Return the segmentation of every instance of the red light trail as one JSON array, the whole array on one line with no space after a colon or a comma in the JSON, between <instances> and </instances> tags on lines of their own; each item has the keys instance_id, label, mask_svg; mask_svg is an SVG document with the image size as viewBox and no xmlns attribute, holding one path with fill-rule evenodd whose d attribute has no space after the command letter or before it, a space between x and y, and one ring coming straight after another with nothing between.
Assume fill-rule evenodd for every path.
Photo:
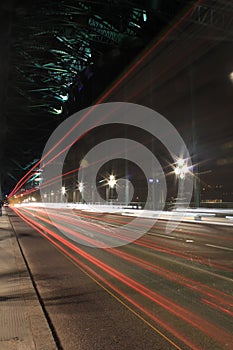
<instances>
[{"instance_id":1,"label":"red light trail","mask_svg":"<svg viewBox=\"0 0 233 350\"><path fill-rule=\"evenodd\" d=\"M28 223L60 249L86 271L117 293L122 299L127 301L157 325L161 327L188 346L192 349L201 349L198 344L187 338L183 332L177 329L168 322L164 321L163 316L159 317L145 306L143 301L144 298L163 310L163 314L168 312L185 324L208 337L222 346L223 348L230 349L233 341L233 337L225 330L206 319L190 309L179 305L170 299L147 287L138 281L101 260L70 242L65 238L59 235L51 228L47 228L47 224L52 227L51 221L45 218L43 210L41 211L41 215L33 213L33 217L28 217L32 213L27 210L19 210L14 208L15 212ZM229 309L233 304L233 298L229 295L179 274L168 270L148 261L143 260L137 256L115 249L104 249L107 254L116 256L125 261L129 262L131 266L136 266L148 271L165 279L179 284L189 289L193 292L205 296L199 300L205 305L211 308L214 308L226 315L231 316L233 312ZM77 235L77 232L59 223L58 227L71 234ZM130 292L124 290L133 290L136 296L132 297ZM114 278L110 282L104 275ZM88 237L83 238L88 242L93 241ZM174 253L167 249L166 254ZM68 217L66 222L73 222ZM133 243L137 246L140 240ZM80 261L80 258L85 260L86 262ZM99 227L98 232L103 232ZM138 300L138 294L142 299ZM39 218L40 222L34 221ZM100 270L100 272L95 271L95 269ZM72 254L78 254L78 256Z\"/></svg>"},{"instance_id":2,"label":"red light trail","mask_svg":"<svg viewBox=\"0 0 233 350\"><path fill-rule=\"evenodd\" d=\"M139 240L134 242L136 245L147 248L151 249L155 252L160 252L186 260L212 267L222 270L233 272L233 268L225 265L220 264L210 260L210 259L199 254L193 254L182 252L177 251L177 249L173 249L172 246L168 248L167 244L162 243L158 244L148 239L148 236L144 236ZM72 216L68 218L70 210L65 211L63 215L54 213L53 210L49 209L49 216L60 220L56 222L56 226L63 229L63 222L68 223L73 225L77 222L80 228L84 224L78 220L76 216ZM121 243L131 243L131 238L130 233L124 236L107 232L100 227L99 231L95 233L104 234L102 235L117 238L123 242ZM50 222L48 219L39 215L38 212L43 212L45 216L47 216L47 212L37 208L36 209L32 207L31 210L33 210L38 214L34 214L35 217L44 221L49 224ZM95 247L108 247L108 243L101 244L101 238L98 242L93 239L89 239L89 243ZM69 230L68 233L78 235L80 239L85 240L86 236L79 234L73 230ZM84 227L87 230L96 230L96 226L87 226L86 222ZM30 211L28 211L24 208L21 210L30 214ZM113 220L119 224L122 224L122 221ZM169 240L169 244L173 244L175 243ZM84 217L92 218L92 216L86 216ZM105 221L103 217L100 221ZM79 216L83 214L80 213ZM189 234L191 232L186 232ZM111 219L111 223L113 222ZM119 231L120 233L120 226ZM137 227L134 228L137 229ZM182 232L185 233L185 231Z\"/></svg>"}]
</instances>

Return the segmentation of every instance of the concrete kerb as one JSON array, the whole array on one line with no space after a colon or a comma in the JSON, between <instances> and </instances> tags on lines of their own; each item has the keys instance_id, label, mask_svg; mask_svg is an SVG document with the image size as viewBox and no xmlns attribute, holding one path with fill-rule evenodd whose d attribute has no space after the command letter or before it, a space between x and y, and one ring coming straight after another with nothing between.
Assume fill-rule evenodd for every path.
<instances>
[{"instance_id":1,"label":"concrete kerb","mask_svg":"<svg viewBox=\"0 0 233 350\"><path fill-rule=\"evenodd\" d=\"M1 302L0 317L0 348L6 350L11 350L15 349L20 350L54 350L58 348L55 342L50 328L32 283L31 279L16 238L15 233L12 227L8 215L3 207L3 214L0 218L0 261L1 265L0 284L0 298Z\"/></svg>"}]
</instances>

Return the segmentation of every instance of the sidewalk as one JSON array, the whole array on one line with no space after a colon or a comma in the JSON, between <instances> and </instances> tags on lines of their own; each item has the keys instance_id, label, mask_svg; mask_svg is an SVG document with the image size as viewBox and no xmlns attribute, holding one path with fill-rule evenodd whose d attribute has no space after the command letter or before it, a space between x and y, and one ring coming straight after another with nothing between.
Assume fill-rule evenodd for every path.
<instances>
[{"instance_id":1,"label":"sidewalk","mask_svg":"<svg viewBox=\"0 0 233 350\"><path fill-rule=\"evenodd\" d=\"M57 349L56 345L33 286L23 258L15 236L8 217L3 207L2 215L0 218L0 349L7 350L11 350L15 349L20 350L53 350Z\"/></svg>"}]
</instances>

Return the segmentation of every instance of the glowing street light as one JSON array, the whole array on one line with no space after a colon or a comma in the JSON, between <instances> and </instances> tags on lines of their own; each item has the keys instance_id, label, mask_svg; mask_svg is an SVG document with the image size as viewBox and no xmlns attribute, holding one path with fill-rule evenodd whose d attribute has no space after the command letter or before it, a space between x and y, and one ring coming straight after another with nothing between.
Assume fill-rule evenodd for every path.
<instances>
[{"instance_id":1,"label":"glowing street light","mask_svg":"<svg viewBox=\"0 0 233 350\"><path fill-rule=\"evenodd\" d=\"M62 203L65 198L66 193L66 189L65 186L62 186L61 189L61 201Z\"/></svg>"},{"instance_id":2,"label":"glowing street light","mask_svg":"<svg viewBox=\"0 0 233 350\"><path fill-rule=\"evenodd\" d=\"M177 160L175 169L174 170L174 171L178 178L180 183L180 196L179 201L180 199L180 205L182 205L182 203L184 200L184 182L186 174L189 172L189 167L188 167L186 162L185 159L180 158L180 159Z\"/></svg>"},{"instance_id":3,"label":"glowing street light","mask_svg":"<svg viewBox=\"0 0 233 350\"><path fill-rule=\"evenodd\" d=\"M80 193L80 200L79 200L82 204L84 201L83 195L84 189L84 183L83 182L79 182L78 187L78 189Z\"/></svg>"},{"instance_id":4,"label":"glowing street light","mask_svg":"<svg viewBox=\"0 0 233 350\"><path fill-rule=\"evenodd\" d=\"M78 189L80 193L82 193L84 189L84 185L81 181L78 185Z\"/></svg>"},{"instance_id":5,"label":"glowing street light","mask_svg":"<svg viewBox=\"0 0 233 350\"><path fill-rule=\"evenodd\" d=\"M186 177L185 176L189 171L189 169L184 159L181 158L177 160L177 163L174 171L177 176L182 180Z\"/></svg>"},{"instance_id":6,"label":"glowing street light","mask_svg":"<svg viewBox=\"0 0 233 350\"><path fill-rule=\"evenodd\" d=\"M106 195L107 201L108 203L111 196L112 196L113 190L115 187L117 182L114 175L110 175L108 182L108 186L106 188Z\"/></svg>"},{"instance_id":7,"label":"glowing street light","mask_svg":"<svg viewBox=\"0 0 233 350\"><path fill-rule=\"evenodd\" d=\"M114 188L114 187L116 184L117 183L114 175L110 175L108 182L108 184L110 188Z\"/></svg>"}]
</instances>

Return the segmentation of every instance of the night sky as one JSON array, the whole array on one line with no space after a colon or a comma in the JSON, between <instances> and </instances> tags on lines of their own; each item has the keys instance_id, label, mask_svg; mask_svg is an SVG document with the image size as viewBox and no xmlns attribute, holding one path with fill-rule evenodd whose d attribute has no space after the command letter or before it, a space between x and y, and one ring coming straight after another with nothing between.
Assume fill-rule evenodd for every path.
<instances>
[{"instance_id":1,"label":"night sky","mask_svg":"<svg viewBox=\"0 0 233 350\"><path fill-rule=\"evenodd\" d=\"M183 0L170 8L159 3L148 2L145 13L143 1L127 2L122 1L116 2L94 1L18 0L2 0L0 6L0 48L0 108L0 118L1 122L0 141L1 182L7 193L40 156L47 139L60 122L77 111L92 104L94 100L121 71L162 28L166 26L183 5ZM167 12L165 17L158 13L158 7ZM61 96L69 96L67 101L61 101Z\"/></svg>"},{"instance_id":2,"label":"night sky","mask_svg":"<svg viewBox=\"0 0 233 350\"><path fill-rule=\"evenodd\" d=\"M233 71L233 53L232 32L222 29L202 27L198 24L190 26L185 23L167 38L154 48L151 55L145 59L141 65L131 74L132 78L126 79L111 95L109 99L115 101L123 100L138 103L149 107L157 111L170 121L177 129L188 146L194 164L198 163L203 187L210 186L222 185L227 192L232 194L233 134L233 81L230 75Z\"/></svg>"}]
</instances>

